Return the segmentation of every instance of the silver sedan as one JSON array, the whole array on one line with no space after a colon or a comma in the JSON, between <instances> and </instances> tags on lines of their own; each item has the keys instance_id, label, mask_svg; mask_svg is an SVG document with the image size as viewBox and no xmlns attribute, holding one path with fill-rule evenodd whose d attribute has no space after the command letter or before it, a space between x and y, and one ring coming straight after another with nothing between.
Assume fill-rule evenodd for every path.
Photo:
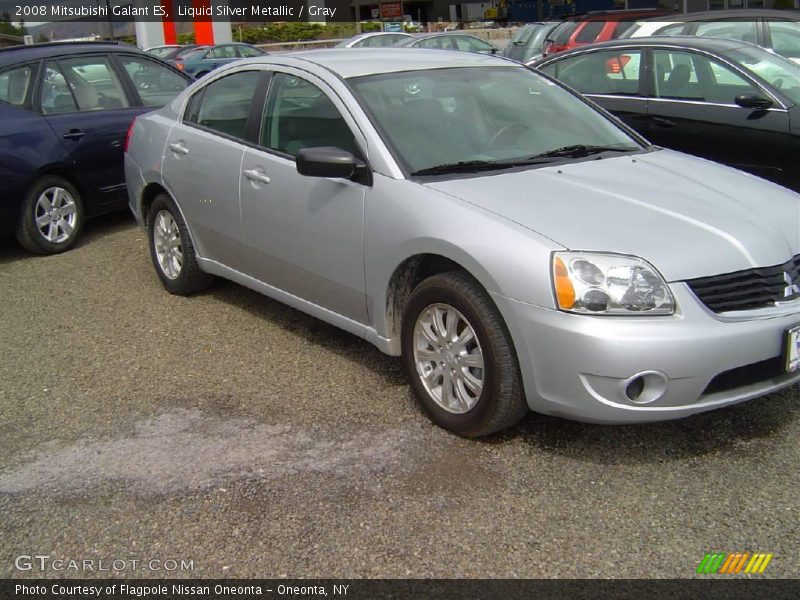
<instances>
[{"instance_id":1,"label":"silver sedan","mask_svg":"<svg viewBox=\"0 0 800 600\"><path fill-rule=\"evenodd\" d=\"M618 423L672 419L748 400L800 381L800 196L775 184L715 163L655 147L586 100L547 77L506 60L466 52L348 49L255 58L229 65L194 84L166 108L138 118L127 135L125 166L132 211L147 229L152 261L166 290L184 296L203 290L215 275L233 280L368 340L389 355L401 355L412 387L434 422L467 437L487 434L515 424L528 410L595 422Z\"/></svg>"}]
</instances>

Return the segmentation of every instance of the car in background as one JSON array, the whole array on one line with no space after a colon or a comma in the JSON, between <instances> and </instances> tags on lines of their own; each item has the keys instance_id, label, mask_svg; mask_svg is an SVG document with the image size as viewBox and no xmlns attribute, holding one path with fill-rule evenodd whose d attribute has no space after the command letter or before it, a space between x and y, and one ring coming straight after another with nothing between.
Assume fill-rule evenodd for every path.
<instances>
[{"instance_id":1,"label":"car in background","mask_svg":"<svg viewBox=\"0 0 800 600\"><path fill-rule=\"evenodd\" d=\"M136 116L163 106L187 87L191 79L169 65L131 46L108 43L49 43L0 49L0 179L2 186L0 209L0 235L14 234L28 251L43 254L62 252L74 244L80 233L85 218L123 208L127 200L123 167L123 148L127 130Z\"/></svg>"},{"instance_id":2,"label":"car in background","mask_svg":"<svg viewBox=\"0 0 800 600\"><path fill-rule=\"evenodd\" d=\"M683 35L717 37L750 42L771 50L800 64L800 13L783 10L763 10L749 9L743 10L713 11L657 18L639 22L625 32L621 37L644 37L658 35L672 36Z\"/></svg>"},{"instance_id":3,"label":"car in background","mask_svg":"<svg viewBox=\"0 0 800 600\"><path fill-rule=\"evenodd\" d=\"M191 44L187 45L168 45L155 47L146 49L145 52L166 61L174 61L198 49L208 47L204 45Z\"/></svg>"},{"instance_id":4,"label":"car in background","mask_svg":"<svg viewBox=\"0 0 800 600\"><path fill-rule=\"evenodd\" d=\"M507 58L521 62L525 62L542 57L543 48L547 35L561 22L537 22L527 24L516 31L508 45L503 51L503 56Z\"/></svg>"},{"instance_id":5,"label":"car in background","mask_svg":"<svg viewBox=\"0 0 800 600\"><path fill-rule=\"evenodd\" d=\"M616 423L674 419L748 400L800 382L800 195L718 164L654 146L572 90L512 60L473 53L390 49L327 49L255 59L226 66L194 85L163 110L136 119L125 160L131 208L145 229L154 270L167 292L186 296L206 288L213 274L230 279L368 340L387 354L400 356L413 391L434 423L466 437L485 435L513 425L530 410L583 420Z\"/></svg>"},{"instance_id":6,"label":"car in background","mask_svg":"<svg viewBox=\"0 0 800 600\"><path fill-rule=\"evenodd\" d=\"M702 37L653 37L618 40L558 54L532 63L535 68L580 92L610 111L651 141L663 146L721 162L800 191L800 66L774 53L741 41Z\"/></svg>"},{"instance_id":7,"label":"car in background","mask_svg":"<svg viewBox=\"0 0 800 600\"><path fill-rule=\"evenodd\" d=\"M435 33L415 35L410 39L401 42L396 45L400 47L426 49L440 49L464 51L490 55L502 54L502 50L493 44L479 37L473 35L460 33Z\"/></svg>"},{"instance_id":8,"label":"car in background","mask_svg":"<svg viewBox=\"0 0 800 600\"><path fill-rule=\"evenodd\" d=\"M204 46L186 54L179 58L172 61L175 67L196 78L203 77L218 67L243 58L249 58L266 55L265 52L254 46L242 43L229 43L210 46Z\"/></svg>"},{"instance_id":9,"label":"car in background","mask_svg":"<svg viewBox=\"0 0 800 600\"><path fill-rule=\"evenodd\" d=\"M623 35L638 20L656 16L665 13L652 9L636 10L598 11L578 16L569 17L549 32L543 45L542 56L547 56L585 45L616 39Z\"/></svg>"},{"instance_id":10,"label":"car in background","mask_svg":"<svg viewBox=\"0 0 800 600\"><path fill-rule=\"evenodd\" d=\"M413 37L410 34L397 32L370 32L363 33L341 41L335 47L339 48L372 47L389 47L394 46L401 42Z\"/></svg>"}]
</instances>

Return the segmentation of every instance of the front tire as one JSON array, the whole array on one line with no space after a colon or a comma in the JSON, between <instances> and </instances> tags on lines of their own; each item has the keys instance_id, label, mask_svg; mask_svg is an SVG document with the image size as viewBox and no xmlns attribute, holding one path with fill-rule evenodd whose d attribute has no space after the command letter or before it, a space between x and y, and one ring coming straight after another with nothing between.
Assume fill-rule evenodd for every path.
<instances>
[{"instance_id":1,"label":"front tire","mask_svg":"<svg viewBox=\"0 0 800 600\"><path fill-rule=\"evenodd\" d=\"M200 269L188 229L172 199L167 194L159 194L154 200L148 213L147 224L149 246L152 260L157 273L166 291L176 295L190 295L206 289L212 281L212 277Z\"/></svg>"},{"instance_id":2,"label":"front tire","mask_svg":"<svg viewBox=\"0 0 800 600\"><path fill-rule=\"evenodd\" d=\"M16 238L23 247L30 252L38 254L54 254L66 251L74 245L81 233L84 219L83 202L77 189L67 180L60 176L48 175L40 178L29 189L25 197L22 210L16 231Z\"/></svg>"},{"instance_id":3,"label":"front tire","mask_svg":"<svg viewBox=\"0 0 800 600\"><path fill-rule=\"evenodd\" d=\"M433 276L423 281L412 293L404 311L401 335L403 363L412 388L433 421L442 427L463 436L476 437L493 433L516 424L528 411L515 351L509 332L496 307L485 290L467 273L454 271Z\"/></svg>"}]
</instances>

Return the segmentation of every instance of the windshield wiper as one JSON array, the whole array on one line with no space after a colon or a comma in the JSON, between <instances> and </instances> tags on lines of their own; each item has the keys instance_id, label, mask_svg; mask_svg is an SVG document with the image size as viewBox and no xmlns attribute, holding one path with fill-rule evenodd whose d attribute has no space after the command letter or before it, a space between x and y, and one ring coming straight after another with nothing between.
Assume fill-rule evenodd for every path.
<instances>
[{"instance_id":1,"label":"windshield wiper","mask_svg":"<svg viewBox=\"0 0 800 600\"><path fill-rule=\"evenodd\" d=\"M411 176L448 174L451 173L462 173L475 172L487 170L510 168L512 164L481 160L474 160L470 161L464 161L442 164L418 170L411 173Z\"/></svg>"},{"instance_id":2,"label":"windshield wiper","mask_svg":"<svg viewBox=\"0 0 800 600\"><path fill-rule=\"evenodd\" d=\"M563 147L548 151L529 157L526 161L535 161L539 159L556 158L564 157L571 158L578 158L610 151L619 152L630 152L638 150L639 148L612 146L588 145L578 144Z\"/></svg>"}]
</instances>

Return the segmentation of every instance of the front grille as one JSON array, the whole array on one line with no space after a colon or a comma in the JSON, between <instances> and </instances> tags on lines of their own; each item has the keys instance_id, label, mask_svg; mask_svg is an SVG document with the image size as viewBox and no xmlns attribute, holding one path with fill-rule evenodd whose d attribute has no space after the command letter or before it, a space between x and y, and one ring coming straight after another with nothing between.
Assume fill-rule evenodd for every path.
<instances>
[{"instance_id":1,"label":"front grille","mask_svg":"<svg viewBox=\"0 0 800 600\"><path fill-rule=\"evenodd\" d=\"M711 310L716 313L730 311L747 310L772 306L777 302L785 301L797 295L787 297L785 292L791 284L800 285L800 255L796 255L794 258L781 265L759 268L754 268L725 274L693 279L686 282L698 298ZM791 283L787 282L787 275Z\"/></svg>"},{"instance_id":2,"label":"front grille","mask_svg":"<svg viewBox=\"0 0 800 600\"><path fill-rule=\"evenodd\" d=\"M783 357L779 356L773 358L726 371L715 376L704 390L703 395L727 391L775 378L785 374L785 362Z\"/></svg>"}]
</instances>

